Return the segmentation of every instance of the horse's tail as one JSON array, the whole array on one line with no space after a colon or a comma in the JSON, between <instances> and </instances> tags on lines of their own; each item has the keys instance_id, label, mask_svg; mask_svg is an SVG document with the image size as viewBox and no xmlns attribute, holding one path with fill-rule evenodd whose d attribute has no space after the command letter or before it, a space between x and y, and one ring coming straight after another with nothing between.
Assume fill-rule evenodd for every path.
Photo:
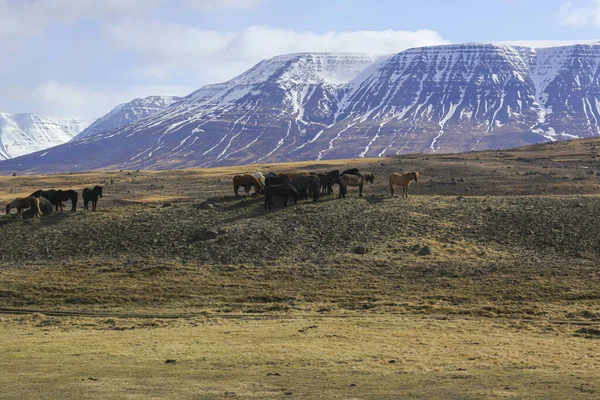
<instances>
[{"instance_id":1,"label":"horse's tail","mask_svg":"<svg viewBox=\"0 0 600 400\"><path fill-rule=\"evenodd\" d=\"M42 216L42 212L40 208L40 202L39 198L35 197L34 198L34 205L36 213L36 216L40 217Z\"/></svg>"},{"instance_id":2,"label":"horse's tail","mask_svg":"<svg viewBox=\"0 0 600 400\"><path fill-rule=\"evenodd\" d=\"M393 174L389 179L389 184L392 197L393 196L395 195L395 189L393 181Z\"/></svg>"},{"instance_id":3,"label":"horse's tail","mask_svg":"<svg viewBox=\"0 0 600 400\"><path fill-rule=\"evenodd\" d=\"M235 176L234 176L232 181L233 183L233 189L236 196L238 195L239 184L238 179L239 181L239 176L237 175Z\"/></svg>"}]
</instances>

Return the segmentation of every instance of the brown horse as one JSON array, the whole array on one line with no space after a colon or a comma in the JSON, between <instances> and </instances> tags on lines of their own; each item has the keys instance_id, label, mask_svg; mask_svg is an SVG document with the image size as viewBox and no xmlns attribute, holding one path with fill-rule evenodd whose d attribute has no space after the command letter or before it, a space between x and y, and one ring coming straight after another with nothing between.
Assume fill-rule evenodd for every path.
<instances>
[{"instance_id":1,"label":"brown horse","mask_svg":"<svg viewBox=\"0 0 600 400\"><path fill-rule=\"evenodd\" d=\"M238 190L240 186L244 188L246 195L250 196L250 188L254 185L256 195L261 191L263 187L258 179L252 175L247 174L245 175L235 175L233 178L233 187L235 195L238 196Z\"/></svg>"},{"instance_id":2,"label":"brown horse","mask_svg":"<svg viewBox=\"0 0 600 400\"><path fill-rule=\"evenodd\" d=\"M359 197L363 197L362 196L363 187L366 182L374 183L374 174L366 172L361 172L354 175L346 174L341 176L339 179L340 182L339 198L345 198L347 189L347 186L359 186Z\"/></svg>"},{"instance_id":3,"label":"brown horse","mask_svg":"<svg viewBox=\"0 0 600 400\"><path fill-rule=\"evenodd\" d=\"M41 217L42 215L39 198L31 196L24 198L18 198L6 205L6 214L8 215L13 207L17 209L17 219L22 218L22 210L27 209L34 207L34 213L35 217Z\"/></svg>"},{"instance_id":4,"label":"brown horse","mask_svg":"<svg viewBox=\"0 0 600 400\"><path fill-rule=\"evenodd\" d=\"M408 188L412 180L418 183L418 173L415 171L403 174L396 173L392 173L389 178L389 183L392 196L396 196L395 191L395 185L402 186L403 190L402 197L408 197Z\"/></svg>"}]
</instances>

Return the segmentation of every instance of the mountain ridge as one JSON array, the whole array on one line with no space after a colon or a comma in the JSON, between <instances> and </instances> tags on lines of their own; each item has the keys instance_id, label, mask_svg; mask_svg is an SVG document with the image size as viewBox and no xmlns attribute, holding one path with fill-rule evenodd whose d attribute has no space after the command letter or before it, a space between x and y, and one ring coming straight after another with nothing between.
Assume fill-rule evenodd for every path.
<instances>
[{"instance_id":1,"label":"mountain ridge","mask_svg":"<svg viewBox=\"0 0 600 400\"><path fill-rule=\"evenodd\" d=\"M205 86L156 114L117 129L78 139L53 149L41 159L34 155L22 159L17 163L0 163L0 171L49 169L62 171L115 168L164 168L198 167L302 160L385 156L406 153L455 152L513 147L541 142L600 135L600 45L592 44L539 48L491 44L471 43L413 48L390 56L350 53L296 53L265 60L227 82Z\"/></svg>"}]
</instances>

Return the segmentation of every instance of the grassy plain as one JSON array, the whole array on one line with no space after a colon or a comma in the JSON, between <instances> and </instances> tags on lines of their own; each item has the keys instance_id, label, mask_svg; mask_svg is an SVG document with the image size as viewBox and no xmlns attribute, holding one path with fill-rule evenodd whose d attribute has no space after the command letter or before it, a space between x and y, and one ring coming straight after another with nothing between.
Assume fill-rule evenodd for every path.
<instances>
[{"instance_id":1,"label":"grassy plain","mask_svg":"<svg viewBox=\"0 0 600 400\"><path fill-rule=\"evenodd\" d=\"M0 200L5 201L41 188L79 188L107 182L98 212L60 213L37 220L16 221L10 217L0 217L0 310L0 387L5 398L376 398L597 398L599 370L600 270L600 162L594 139L502 151L218 168L204 170L96 172L63 175L0 177ZM376 184L367 186L362 199L352 190L348 199L323 198L317 203L302 201L285 209L264 210L261 199L232 196L231 177L236 173L260 171L327 170L353 166L376 173ZM408 199L389 197L388 174L418 170L421 176ZM418 254L427 245L433 250L431 256ZM366 254L356 254L355 247L364 246Z\"/></svg>"}]
</instances>

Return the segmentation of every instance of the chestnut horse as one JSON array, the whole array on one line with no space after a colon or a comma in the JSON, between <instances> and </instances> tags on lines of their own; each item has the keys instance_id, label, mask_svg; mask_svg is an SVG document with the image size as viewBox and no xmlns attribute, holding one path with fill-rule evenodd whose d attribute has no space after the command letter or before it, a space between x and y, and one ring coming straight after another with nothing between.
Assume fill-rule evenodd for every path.
<instances>
[{"instance_id":1,"label":"chestnut horse","mask_svg":"<svg viewBox=\"0 0 600 400\"><path fill-rule=\"evenodd\" d=\"M339 198L345 198L347 189L347 186L359 186L359 197L362 197L363 186L367 182L373 183L374 179L374 175L372 173L364 172L360 172L355 175L346 174L342 175L339 179L340 183L339 184L340 188L339 193Z\"/></svg>"},{"instance_id":2,"label":"chestnut horse","mask_svg":"<svg viewBox=\"0 0 600 400\"><path fill-rule=\"evenodd\" d=\"M261 191L263 187L258 179L252 175L248 174L244 175L235 175L233 178L233 187L235 195L238 196L238 190L240 186L244 188L246 195L250 196L250 189L253 185L255 189L255 194L257 194Z\"/></svg>"},{"instance_id":3,"label":"chestnut horse","mask_svg":"<svg viewBox=\"0 0 600 400\"><path fill-rule=\"evenodd\" d=\"M39 198L31 196L23 198L18 198L6 205L6 214L8 215L13 207L17 209L17 219L22 218L22 209L28 209L34 206L34 213L35 217L41 217L42 215Z\"/></svg>"},{"instance_id":4,"label":"chestnut horse","mask_svg":"<svg viewBox=\"0 0 600 400\"><path fill-rule=\"evenodd\" d=\"M418 173L415 171L403 174L396 173L392 173L389 178L389 183L392 196L396 196L395 191L395 185L402 186L403 190L402 197L408 197L408 188L412 180L418 183Z\"/></svg>"}]
</instances>

